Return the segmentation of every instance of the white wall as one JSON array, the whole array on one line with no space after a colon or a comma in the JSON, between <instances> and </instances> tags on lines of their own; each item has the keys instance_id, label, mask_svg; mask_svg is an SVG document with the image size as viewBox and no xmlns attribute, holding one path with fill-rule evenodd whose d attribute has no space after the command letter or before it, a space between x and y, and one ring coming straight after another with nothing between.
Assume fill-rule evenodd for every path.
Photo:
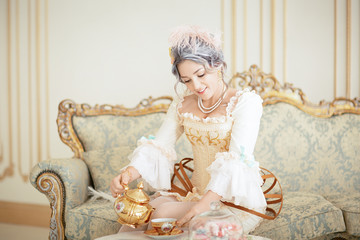
<instances>
[{"instance_id":1,"label":"white wall","mask_svg":"<svg viewBox=\"0 0 360 240\"><path fill-rule=\"evenodd\" d=\"M350 83L350 98L360 96L359 72L360 12L360 1L351 0L351 51L350 63L346 63L347 49L346 20L347 0L337 0L336 28L337 34L335 39L335 10L334 1L324 0L195 0L46 0L32 1L0 0L0 160L0 201L6 201L47 204L47 199L30 185L27 179L31 168L38 161L50 158L72 157L72 152L59 139L56 126L57 106L62 99L70 98L79 103L100 104L122 104L129 107L135 106L141 99L152 96L172 95L175 80L171 73L167 39L171 29L179 24L198 24L213 30L224 30L224 50L229 67L228 75L235 71L245 71L252 63L261 66L265 72L272 72L282 82L290 82L304 91L312 101L317 102L322 99L333 100L335 87L337 96L346 96L346 81ZM234 22L236 26L236 39L232 30ZM350 78L346 78L346 71L350 69ZM234 38L236 42L234 53L232 42Z\"/></svg>"}]
</instances>

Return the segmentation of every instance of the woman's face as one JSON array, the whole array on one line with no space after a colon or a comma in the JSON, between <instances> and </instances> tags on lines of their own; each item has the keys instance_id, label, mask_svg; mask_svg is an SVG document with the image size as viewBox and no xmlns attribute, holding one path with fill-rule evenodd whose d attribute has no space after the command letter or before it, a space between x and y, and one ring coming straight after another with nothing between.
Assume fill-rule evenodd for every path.
<instances>
[{"instance_id":1,"label":"woman's face","mask_svg":"<svg viewBox=\"0 0 360 240\"><path fill-rule=\"evenodd\" d=\"M222 90L222 85L220 80L219 82L218 72L216 71L207 72L204 66L200 64L190 60L185 60L180 63L176 66L180 75L181 80L186 85L189 90L198 96L203 100L207 100L211 99L215 95L221 94Z\"/></svg>"}]
</instances>

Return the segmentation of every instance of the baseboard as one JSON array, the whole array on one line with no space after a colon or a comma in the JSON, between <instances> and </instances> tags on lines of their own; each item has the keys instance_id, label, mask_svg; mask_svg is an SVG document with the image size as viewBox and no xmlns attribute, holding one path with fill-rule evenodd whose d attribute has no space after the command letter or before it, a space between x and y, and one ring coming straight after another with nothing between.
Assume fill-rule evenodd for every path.
<instances>
[{"instance_id":1,"label":"baseboard","mask_svg":"<svg viewBox=\"0 0 360 240\"><path fill-rule=\"evenodd\" d=\"M41 227L50 227L50 222L51 210L49 205L40 205L34 204L20 203L0 201L0 222L5 223L34 226Z\"/></svg>"}]
</instances>

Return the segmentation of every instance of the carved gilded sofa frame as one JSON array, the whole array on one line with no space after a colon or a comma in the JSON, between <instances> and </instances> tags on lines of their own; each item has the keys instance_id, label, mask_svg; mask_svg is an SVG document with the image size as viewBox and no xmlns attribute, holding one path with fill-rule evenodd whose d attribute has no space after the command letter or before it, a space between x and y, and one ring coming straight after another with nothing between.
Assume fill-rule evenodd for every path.
<instances>
[{"instance_id":1,"label":"carved gilded sofa frame","mask_svg":"<svg viewBox=\"0 0 360 240\"><path fill-rule=\"evenodd\" d=\"M113 106L108 104L91 106L87 104L76 104L73 100L66 99L60 102L58 109L57 125L60 138L65 144L69 146L74 153L74 159L83 159L83 153L86 150L80 140L76 132L72 123L72 118L75 116L97 116L104 115L127 116L135 116L144 115L152 113L166 112L173 98L165 95L164 97L143 99L138 105L133 108L127 108L122 105L117 105ZM33 170L31 178L33 186L47 197L50 203L51 213L49 239L65 239L65 227L64 216L66 197L66 193L64 183L58 173L51 170L44 170L39 173ZM35 173L39 174L36 176L33 174ZM35 181L37 185L33 185Z\"/></svg>"},{"instance_id":2,"label":"carved gilded sofa frame","mask_svg":"<svg viewBox=\"0 0 360 240\"><path fill-rule=\"evenodd\" d=\"M280 102L288 103L297 107L303 111L313 116L323 118L328 118L336 115L340 115L346 113L351 113L360 114L360 98L349 99L341 97L337 98L330 102L327 102L323 100L318 103L320 104L315 104L309 101L307 97L300 88L296 88L290 83L286 83L282 85L279 82L273 75L262 72L256 65L252 65L249 70L241 73L237 73L230 79L229 86L239 89L249 88L257 92L264 100L263 106Z\"/></svg>"},{"instance_id":3,"label":"carved gilded sofa frame","mask_svg":"<svg viewBox=\"0 0 360 240\"><path fill-rule=\"evenodd\" d=\"M235 74L229 82L230 86L238 89L249 88L256 91L264 100L263 104L264 106L280 102L288 103L315 117L322 118L329 118L335 115L340 115L346 113L351 113L360 114L360 98L353 99L337 98L333 101L329 102L322 101L318 104L311 103L301 89L293 87L292 84L286 83L282 86L273 75L262 72L256 65L252 65L249 70L244 72ZM72 120L74 116L95 116L104 115L127 116L137 116L152 113L166 112L172 99L171 97L164 97L143 99L138 105L133 108L127 108L122 105L99 105L91 106L87 104L77 104L70 100L64 100L59 104L57 121L58 131L60 138L65 144L69 146L74 153L73 159L77 161L81 165L82 171L87 172L86 165L81 162L83 158L83 154L86 150L78 137L73 125ZM67 192L62 179L58 172L51 170L43 169L39 170L39 166L35 166L31 174L31 182L37 190L46 195L50 203L51 213L49 239L65 239L65 232L66 224L64 220L64 215L66 204ZM79 197L79 203L86 201L88 197L86 193ZM91 175L85 181L87 185L91 185Z\"/></svg>"}]
</instances>

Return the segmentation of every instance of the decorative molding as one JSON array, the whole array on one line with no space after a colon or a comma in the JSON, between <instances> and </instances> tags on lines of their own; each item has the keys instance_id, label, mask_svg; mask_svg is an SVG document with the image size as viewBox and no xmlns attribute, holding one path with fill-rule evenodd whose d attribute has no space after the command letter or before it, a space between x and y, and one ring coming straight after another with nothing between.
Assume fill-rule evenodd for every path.
<instances>
[{"instance_id":1,"label":"decorative molding","mask_svg":"<svg viewBox=\"0 0 360 240\"><path fill-rule=\"evenodd\" d=\"M91 106L88 104L77 104L73 101L68 99L64 100L59 104L57 121L58 131L61 140L67 145L71 148L77 158L82 158L82 154L85 150L81 142L76 134L75 130L72 123L72 116L79 116L83 117L88 116L111 115L128 116L138 116L146 114L151 113L161 112L166 113L169 106L173 98L169 96L164 96L164 97L143 99L138 105L133 108L127 108L122 105L110 105L108 104Z\"/></svg>"},{"instance_id":2,"label":"decorative molding","mask_svg":"<svg viewBox=\"0 0 360 240\"><path fill-rule=\"evenodd\" d=\"M231 15L232 19L232 47L231 51L232 55L232 70L231 68L233 75L236 71L237 61L237 19L236 15L237 11L236 6L237 8L236 1L237 0L232 0L232 5L231 7L232 11Z\"/></svg>"},{"instance_id":3,"label":"decorative molding","mask_svg":"<svg viewBox=\"0 0 360 240\"><path fill-rule=\"evenodd\" d=\"M38 189L41 193L45 194L49 201L51 210L50 227L49 239L65 239L64 229L65 225L64 221L65 199L65 191L64 186L60 178L56 173L50 171L46 171L39 174L36 184Z\"/></svg>"},{"instance_id":4,"label":"decorative molding","mask_svg":"<svg viewBox=\"0 0 360 240\"><path fill-rule=\"evenodd\" d=\"M260 25L259 29L260 33L260 66L262 69L264 65L263 64L263 0L260 0Z\"/></svg>"},{"instance_id":5,"label":"decorative molding","mask_svg":"<svg viewBox=\"0 0 360 240\"><path fill-rule=\"evenodd\" d=\"M22 148L21 135L22 131L21 122L22 117L21 110L21 83L20 78L21 80L20 61L20 25L19 0L15 0L16 6L16 14L15 18L16 20L15 25L16 33L15 40L16 47L15 45L16 67L16 92L17 104L16 109L17 119L16 124L17 122L17 149L19 149L19 151L17 151L17 167L19 175L22 179L24 183L25 182L28 181L29 177L29 172L24 174L22 170L22 161L21 163L22 157Z\"/></svg>"},{"instance_id":6,"label":"decorative molding","mask_svg":"<svg viewBox=\"0 0 360 240\"><path fill-rule=\"evenodd\" d=\"M287 33L287 0L283 0L283 80L284 84L286 82L287 70Z\"/></svg>"},{"instance_id":7,"label":"decorative molding","mask_svg":"<svg viewBox=\"0 0 360 240\"><path fill-rule=\"evenodd\" d=\"M243 18L244 24L243 22L244 34L244 46L243 53L244 69L247 69L248 65L247 67L248 46L247 41L248 36L247 25L247 0L243 0Z\"/></svg>"},{"instance_id":8,"label":"decorative molding","mask_svg":"<svg viewBox=\"0 0 360 240\"><path fill-rule=\"evenodd\" d=\"M334 0L334 98L336 98L337 94L337 0Z\"/></svg>"},{"instance_id":9,"label":"decorative molding","mask_svg":"<svg viewBox=\"0 0 360 240\"><path fill-rule=\"evenodd\" d=\"M221 33L222 47L223 52L224 50L224 42L225 26L225 3L224 1L226 0L221 0L220 13L221 29Z\"/></svg>"},{"instance_id":10,"label":"decorative molding","mask_svg":"<svg viewBox=\"0 0 360 240\"><path fill-rule=\"evenodd\" d=\"M294 87L289 83L280 84L276 78L271 74L267 74L261 71L256 65L252 65L249 70L244 72L235 74L229 83L232 87L244 89L245 88L249 88L259 94L263 99L263 105L274 104L280 102L288 103L297 107L303 111L315 117L326 118L336 115L340 115L346 113L351 113L360 114L360 98L349 99L347 98L335 98L332 102L321 101L317 104L311 103L301 89Z\"/></svg>"},{"instance_id":11,"label":"decorative molding","mask_svg":"<svg viewBox=\"0 0 360 240\"><path fill-rule=\"evenodd\" d=\"M29 152L29 166L32 167L34 158L33 155L33 138L32 140L33 132L33 105L32 94L33 90L32 83L33 78L32 77L32 48L32 19L31 4L32 0L28 0L28 101L29 117L28 122L29 134L28 138Z\"/></svg>"},{"instance_id":12,"label":"decorative molding","mask_svg":"<svg viewBox=\"0 0 360 240\"><path fill-rule=\"evenodd\" d=\"M35 72L36 84L36 103L37 109L36 113L37 117L36 124L37 122L37 152L38 162L42 161L41 157L42 131L42 127L43 121L41 115L41 105L42 105L40 89L41 87L41 53L41 45L40 38L41 40L40 27L40 0L36 0L35 5L35 37L36 41L35 50L36 60L35 64L36 68Z\"/></svg>"},{"instance_id":13,"label":"decorative molding","mask_svg":"<svg viewBox=\"0 0 360 240\"><path fill-rule=\"evenodd\" d=\"M48 38L49 34L48 17L49 16L48 11L48 0L44 0L44 63L45 85L45 91L46 97L45 95L46 100L45 103L46 125L46 139L47 137L46 146L46 156L49 160L51 158L50 153L50 122L50 99L49 94L50 90L49 83L49 49Z\"/></svg>"},{"instance_id":14,"label":"decorative molding","mask_svg":"<svg viewBox=\"0 0 360 240\"><path fill-rule=\"evenodd\" d=\"M271 72L274 73L275 73L275 67L276 57L275 59L276 46L275 41L276 43L275 30L275 0L271 0L271 47Z\"/></svg>"},{"instance_id":15,"label":"decorative molding","mask_svg":"<svg viewBox=\"0 0 360 240\"><path fill-rule=\"evenodd\" d=\"M15 175L14 174L13 152L13 128L12 124L13 120L11 112L12 106L12 86L11 82L12 78L11 72L12 64L11 51L12 41L11 34L12 36L11 25L12 24L11 17L11 1L9 0L7 2L8 9L7 10L7 19L8 23L7 28L7 50L8 72L8 76L7 80L8 86L8 130L9 141L8 139L9 147L9 165L5 167L3 172L0 176L0 181L1 181L7 177Z\"/></svg>"},{"instance_id":16,"label":"decorative molding","mask_svg":"<svg viewBox=\"0 0 360 240\"><path fill-rule=\"evenodd\" d=\"M350 98L351 83L351 0L347 0L346 5L346 97L349 98Z\"/></svg>"},{"instance_id":17,"label":"decorative molding","mask_svg":"<svg viewBox=\"0 0 360 240\"><path fill-rule=\"evenodd\" d=\"M34 160L33 147L37 147L37 161L41 162L43 149L47 149L47 155L49 155L50 143L49 120L48 116L49 110L48 61L48 33L46 28L44 32L45 40L43 40L41 24L43 24L42 12L44 12L44 21L48 20L48 0L25 1L15 0L7 0L7 94L7 102L8 110L4 117L7 117L7 122L8 136L6 140L9 144L6 148L6 153L9 152L6 156L9 166L3 166L4 170L0 174L0 181L5 178L11 176L16 172L24 182L28 181L31 168ZM42 93L42 72L39 71L45 71L45 89ZM42 135L46 130L46 147L42 148ZM29 144L24 144L23 140L25 131L28 131L28 140ZM22 50L21 44L23 37L27 43L27 49ZM21 13L22 9L27 9L27 14L26 18L21 18ZM28 95L24 94L21 87L24 83L28 85L26 90ZM24 114L22 110L28 108L28 113ZM37 140L33 142L33 134L35 133ZM32 25L34 24L33 16L35 15L35 30ZM48 117L43 121L43 112ZM34 117L36 122L35 131L33 124ZM42 105L46 105L45 111L42 110ZM31 39L34 37L33 32L35 32L35 42ZM24 169L24 166L29 166L29 170ZM47 22L45 22L45 28L49 27ZM26 151L29 147L29 154L25 154ZM34 69L35 67L35 80L33 77ZM33 87L33 79L35 82L35 90ZM33 99L34 93L36 97L35 103ZM28 55L24 60L23 54ZM40 56L44 52L44 59ZM35 63L32 62L35 54ZM44 69L40 66L45 63ZM35 46L35 52L31 49ZM24 122L27 117L28 121Z\"/></svg>"}]
</instances>

